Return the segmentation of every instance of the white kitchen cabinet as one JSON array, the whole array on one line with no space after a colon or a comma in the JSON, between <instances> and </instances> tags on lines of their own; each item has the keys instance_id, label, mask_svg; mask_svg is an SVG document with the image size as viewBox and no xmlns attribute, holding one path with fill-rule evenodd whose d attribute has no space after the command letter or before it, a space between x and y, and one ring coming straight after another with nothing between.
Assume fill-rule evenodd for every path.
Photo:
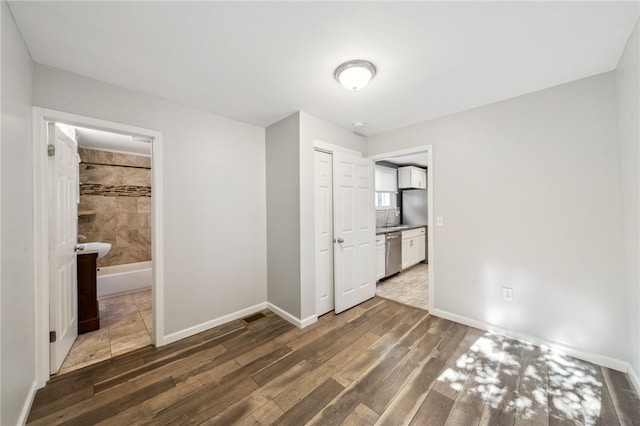
<instances>
[{"instance_id":1,"label":"white kitchen cabinet","mask_svg":"<svg viewBox=\"0 0 640 426\"><path fill-rule=\"evenodd\" d=\"M413 247L414 243L412 239L403 237L402 242L402 261L401 268L402 270L406 269L412 265L414 252Z\"/></svg>"},{"instance_id":2,"label":"white kitchen cabinet","mask_svg":"<svg viewBox=\"0 0 640 426\"><path fill-rule=\"evenodd\" d=\"M426 171L420 168L412 166L407 166L405 167L400 167L398 170L398 189L426 189Z\"/></svg>"},{"instance_id":3,"label":"white kitchen cabinet","mask_svg":"<svg viewBox=\"0 0 640 426\"><path fill-rule=\"evenodd\" d=\"M375 166L375 191L380 192L397 192L398 190L397 172L396 169L380 166Z\"/></svg>"},{"instance_id":4,"label":"white kitchen cabinet","mask_svg":"<svg viewBox=\"0 0 640 426\"><path fill-rule=\"evenodd\" d=\"M422 227L405 231L402 231L402 270L406 269L424 260L425 258L425 228Z\"/></svg>"},{"instance_id":5,"label":"white kitchen cabinet","mask_svg":"<svg viewBox=\"0 0 640 426\"><path fill-rule=\"evenodd\" d=\"M386 254L385 243L386 241L385 234L376 235L376 280L379 280L385 277L385 258Z\"/></svg>"},{"instance_id":6,"label":"white kitchen cabinet","mask_svg":"<svg viewBox=\"0 0 640 426\"><path fill-rule=\"evenodd\" d=\"M426 236L422 235L416 238L416 242L418 250L418 262L423 262L426 258L426 251L425 253L426 246Z\"/></svg>"}]
</instances>

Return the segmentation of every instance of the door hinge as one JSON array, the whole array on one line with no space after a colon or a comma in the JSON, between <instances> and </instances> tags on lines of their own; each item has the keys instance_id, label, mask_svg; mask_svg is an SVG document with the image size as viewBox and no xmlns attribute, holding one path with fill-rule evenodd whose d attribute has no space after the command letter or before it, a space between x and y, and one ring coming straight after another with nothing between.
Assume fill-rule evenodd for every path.
<instances>
[{"instance_id":1,"label":"door hinge","mask_svg":"<svg viewBox=\"0 0 640 426\"><path fill-rule=\"evenodd\" d=\"M55 145L51 144L48 144L47 147L47 153L49 157L55 156Z\"/></svg>"},{"instance_id":2,"label":"door hinge","mask_svg":"<svg viewBox=\"0 0 640 426\"><path fill-rule=\"evenodd\" d=\"M50 331L50 337L49 335L50 341L50 343L56 342L57 338L57 334L56 331Z\"/></svg>"}]
</instances>

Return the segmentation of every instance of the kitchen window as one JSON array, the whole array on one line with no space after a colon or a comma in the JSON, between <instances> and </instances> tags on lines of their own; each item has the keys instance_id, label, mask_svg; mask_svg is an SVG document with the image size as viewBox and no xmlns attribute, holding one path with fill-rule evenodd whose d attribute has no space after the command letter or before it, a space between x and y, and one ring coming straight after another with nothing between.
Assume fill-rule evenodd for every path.
<instances>
[{"instance_id":1,"label":"kitchen window","mask_svg":"<svg viewBox=\"0 0 640 426\"><path fill-rule=\"evenodd\" d=\"M392 208L397 206L397 193L389 192L375 192L375 207L378 209L383 209Z\"/></svg>"}]
</instances>

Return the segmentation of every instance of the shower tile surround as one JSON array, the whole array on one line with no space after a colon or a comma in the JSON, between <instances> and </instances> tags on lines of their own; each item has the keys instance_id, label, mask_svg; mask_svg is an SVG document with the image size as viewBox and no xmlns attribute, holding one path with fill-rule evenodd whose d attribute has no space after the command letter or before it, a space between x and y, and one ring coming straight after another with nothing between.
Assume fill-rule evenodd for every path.
<instances>
[{"instance_id":1,"label":"shower tile surround","mask_svg":"<svg viewBox=\"0 0 640 426\"><path fill-rule=\"evenodd\" d=\"M97 241L111 243L112 247L107 255L98 261L98 266L111 266L151 260L151 161L149 157L79 148L79 153L81 160L79 171L81 185L79 210L93 210L95 214L78 216L78 233L87 237L87 241Z\"/></svg>"}]
</instances>

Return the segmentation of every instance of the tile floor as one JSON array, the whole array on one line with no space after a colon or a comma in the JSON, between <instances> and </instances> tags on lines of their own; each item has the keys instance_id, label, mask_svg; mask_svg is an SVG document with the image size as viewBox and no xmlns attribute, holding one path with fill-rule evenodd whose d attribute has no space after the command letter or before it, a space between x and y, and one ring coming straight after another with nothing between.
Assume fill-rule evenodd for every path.
<instances>
[{"instance_id":1,"label":"tile floor","mask_svg":"<svg viewBox=\"0 0 640 426\"><path fill-rule=\"evenodd\" d=\"M421 263L388 279L381 281L377 284L376 295L382 297L427 310L428 306L428 265Z\"/></svg>"},{"instance_id":2,"label":"tile floor","mask_svg":"<svg viewBox=\"0 0 640 426\"><path fill-rule=\"evenodd\" d=\"M151 344L152 320L152 306L151 289L143 291L99 300L100 316L100 329L95 331L79 335L57 374L67 373Z\"/></svg>"}]
</instances>

